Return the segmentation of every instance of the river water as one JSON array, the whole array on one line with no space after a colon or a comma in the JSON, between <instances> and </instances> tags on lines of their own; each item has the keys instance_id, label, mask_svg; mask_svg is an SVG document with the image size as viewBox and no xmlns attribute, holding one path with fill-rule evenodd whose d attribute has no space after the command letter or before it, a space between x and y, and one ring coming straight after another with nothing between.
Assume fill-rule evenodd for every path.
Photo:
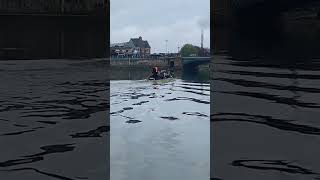
<instances>
[{"instance_id":1,"label":"river water","mask_svg":"<svg viewBox=\"0 0 320 180\"><path fill-rule=\"evenodd\" d=\"M107 74L108 62L96 60L48 60L26 61L20 60L18 61L0 61L0 103L0 175L0 180L19 180L23 179L42 180L58 180L99 179L107 179L109 174L107 161L109 156L108 139L109 126L108 121L108 78Z\"/></svg>"},{"instance_id":2,"label":"river water","mask_svg":"<svg viewBox=\"0 0 320 180\"><path fill-rule=\"evenodd\" d=\"M211 158L211 172L212 178L230 180L244 179L249 180L287 180L320 179L320 163L319 159L320 139L320 124L319 120L320 114L320 79L320 57L319 30L312 28L306 28L304 24L288 28L277 28L272 29L267 27L230 31L226 29L217 32L217 37L224 34L226 39L220 41L229 44L219 44L225 47L224 52L215 54L212 64L211 83L212 87L211 106L211 138L212 151Z\"/></svg>"},{"instance_id":3,"label":"river water","mask_svg":"<svg viewBox=\"0 0 320 180\"><path fill-rule=\"evenodd\" d=\"M208 71L200 73L198 72L176 72L177 78L169 82L155 83L144 80L150 72L149 68L148 70L141 70L121 71L123 75L123 80L117 79L111 81L110 88L110 116L111 120L110 143L110 162L111 180L139 180L144 179L161 180L165 179L172 180L176 179L205 180L209 178L210 156L210 92L209 75ZM130 75L131 79L124 80ZM113 72L119 73L118 69Z\"/></svg>"}]
</instances>

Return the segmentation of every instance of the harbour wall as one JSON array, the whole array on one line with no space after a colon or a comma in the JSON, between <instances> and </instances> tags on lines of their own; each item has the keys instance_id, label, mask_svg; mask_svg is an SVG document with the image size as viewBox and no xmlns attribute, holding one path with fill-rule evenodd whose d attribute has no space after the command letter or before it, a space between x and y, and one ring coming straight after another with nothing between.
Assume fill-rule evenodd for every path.
<instances>
[{"instance_id":1,"label":"harbour wall","mask_svg":"<svg viewBox=\"0 0 320 180\"><path fill-rule=\"evenodd\" d=\"M170 63L174 62L173 63L173 67L176 69L181 69L182 67L181 60L180 58L168 59L161 59L143 58L116 58L118 59L111 58L110 61L110 65L112 66L131 67L155 67L153 66L162 67L170 67Z\"/></svg>"}]
</instances>

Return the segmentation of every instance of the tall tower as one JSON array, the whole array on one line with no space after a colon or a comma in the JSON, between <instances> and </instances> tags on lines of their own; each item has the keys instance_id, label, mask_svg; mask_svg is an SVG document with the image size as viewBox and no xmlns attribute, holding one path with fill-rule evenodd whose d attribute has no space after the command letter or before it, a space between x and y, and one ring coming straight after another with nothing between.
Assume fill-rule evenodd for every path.
<instances>
[{"instance_id":1,"label":"tall tower","mask_svg":"<svg viewBox=\"0 0 320 180\"><path fill-rule=\"evenodd\" d=\"M201 49L203 49L203 29L201 29Z\"/></svg>"}]
</instances>

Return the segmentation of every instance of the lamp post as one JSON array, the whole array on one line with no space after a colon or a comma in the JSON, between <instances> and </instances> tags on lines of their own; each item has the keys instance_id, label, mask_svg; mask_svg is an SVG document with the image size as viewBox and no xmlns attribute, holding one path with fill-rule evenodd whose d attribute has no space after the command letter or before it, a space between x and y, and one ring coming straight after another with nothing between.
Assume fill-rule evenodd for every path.
<instances>
[{"instance_id":1,"label":"lamp post","mask_svg":"<svg viewBox=\"0 0 320 180\"><path fill-rule=\"evenodd\" d=\"M165 54L167 54L167 46L168 40L165 40L166 44L166 50Z\"/></svg>"}]
</instances>

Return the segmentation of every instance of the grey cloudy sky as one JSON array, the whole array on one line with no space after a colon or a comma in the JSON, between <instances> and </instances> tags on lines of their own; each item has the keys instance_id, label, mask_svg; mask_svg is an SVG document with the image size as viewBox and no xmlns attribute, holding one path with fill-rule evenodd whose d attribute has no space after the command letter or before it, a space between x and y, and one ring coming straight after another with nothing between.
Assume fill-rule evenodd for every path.
<instances>
[{"instance_id":1,"label":"grey cloudy sky","mask_svg":"<svg viewBox=\"0 0 320 180\"><path fill-rule=\"evenodd\" d=\"M184 44L189 43L200 46L201 34L201 26L204 26L204 47L210 47L210 0L110 0L110 10L111 8L110 16L111 24L110 37L111 43L122 42L127 42L130 38L142 36L143 39L148 40L149 44L150 44L152 53L165 52L166 48L165 40L168 40L168 52L177 52L179 45L180 47Z\"/></svg>"}]
</instances>

